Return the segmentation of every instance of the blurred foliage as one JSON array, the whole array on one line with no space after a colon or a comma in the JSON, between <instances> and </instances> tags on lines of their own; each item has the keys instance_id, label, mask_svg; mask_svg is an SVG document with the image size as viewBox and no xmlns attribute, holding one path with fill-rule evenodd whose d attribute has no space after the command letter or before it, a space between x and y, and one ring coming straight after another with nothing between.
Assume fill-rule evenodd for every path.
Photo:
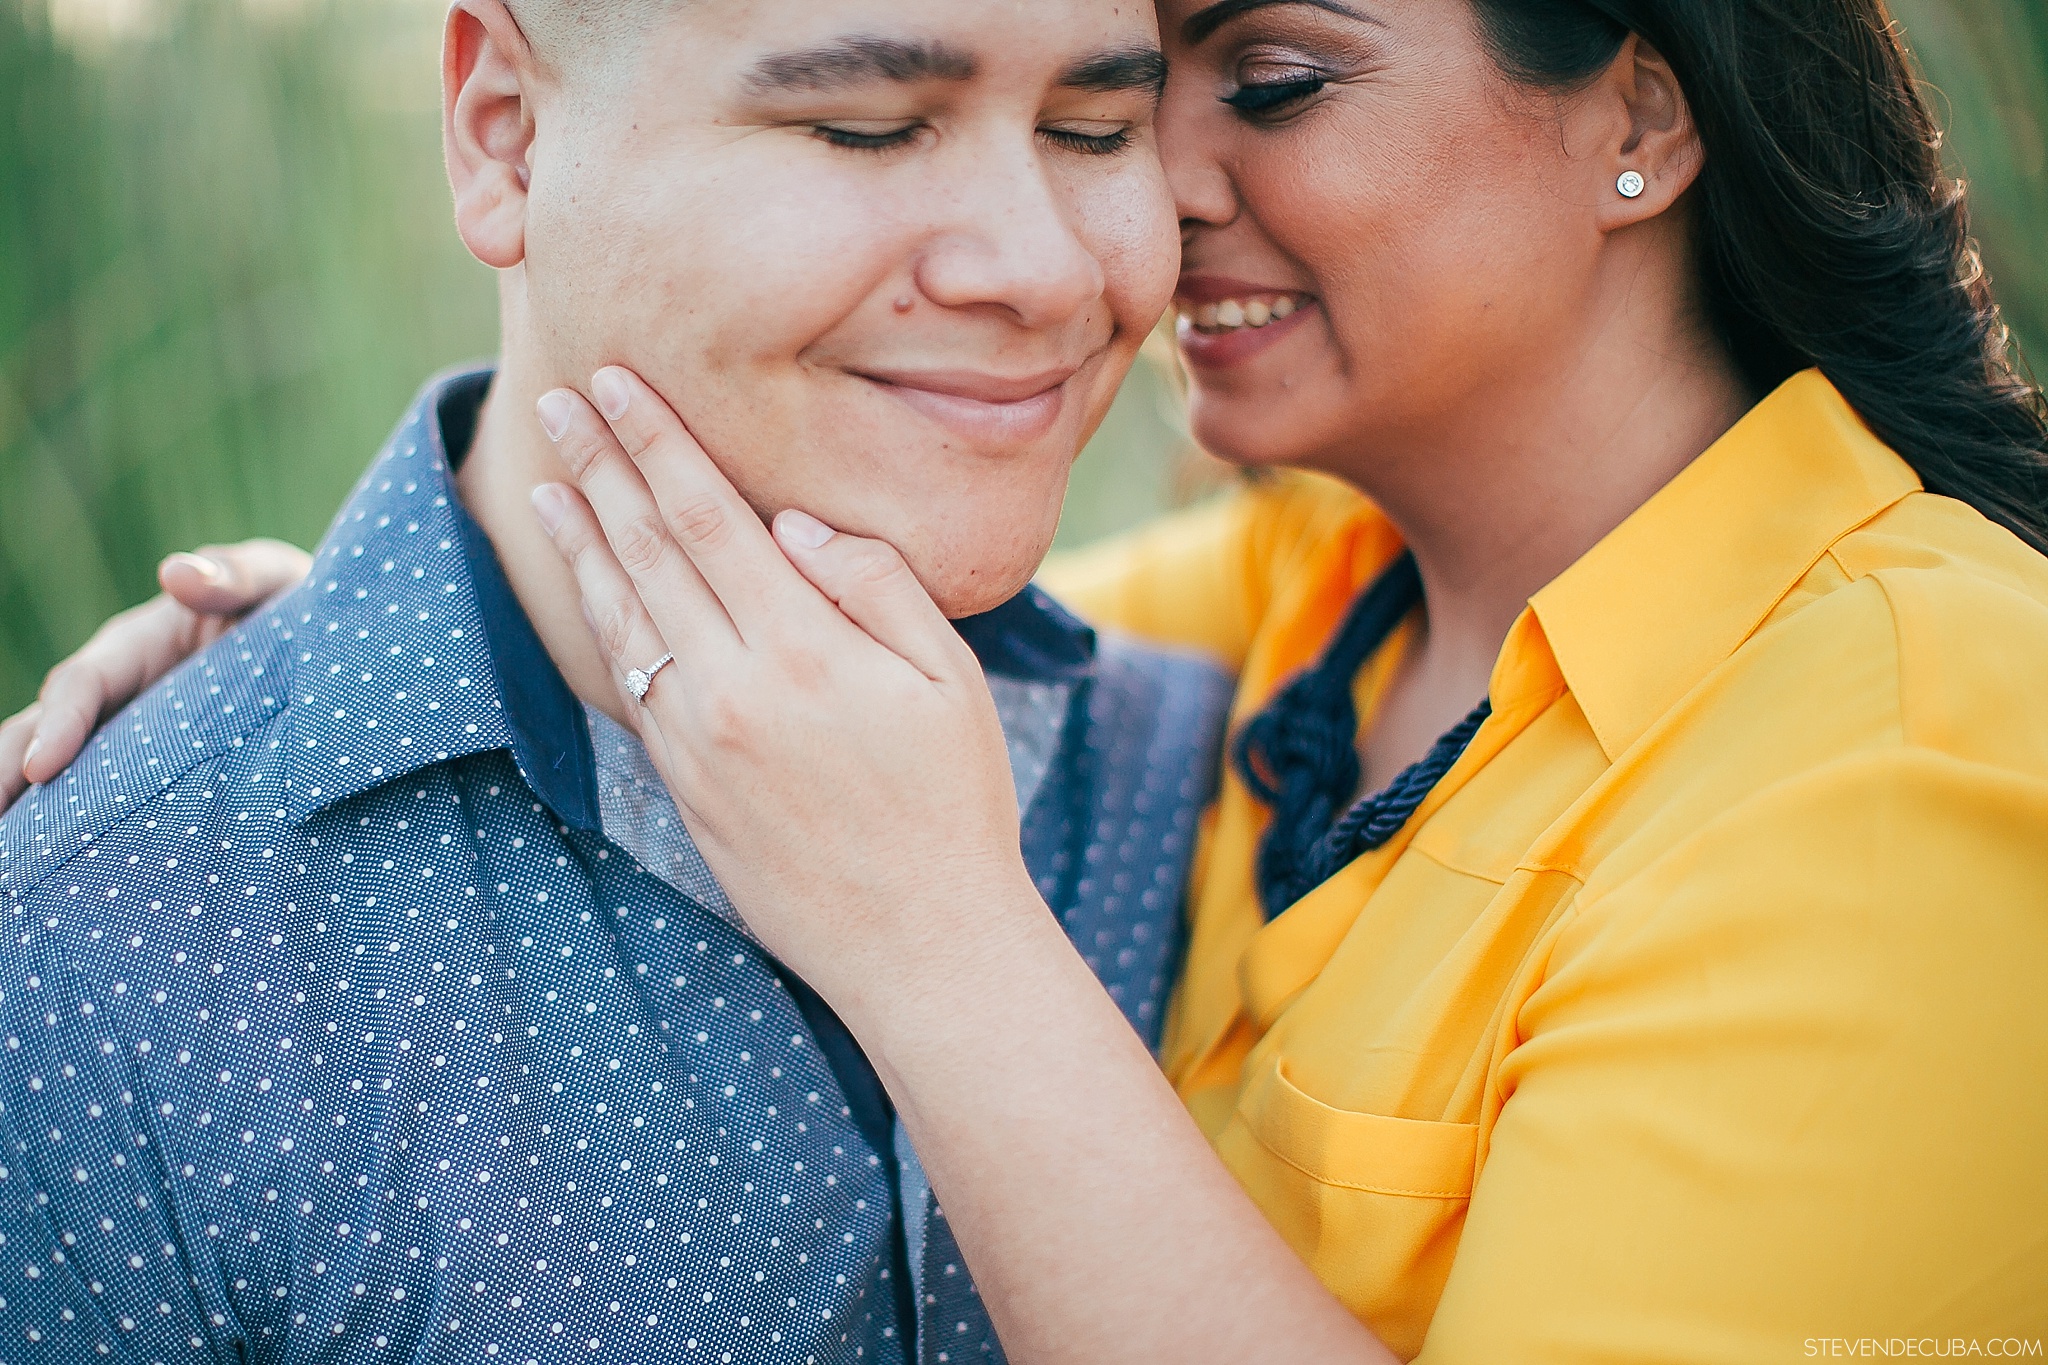
<instances>
[{"instance_id":1,"label":"blurred foliage","mask_svg":"<svg viewBox=\"0 0 2048 1365\"><path fill-rule=\"evenodd\" d=\"M453 236L439 161L435 57L441 7L432 0L0 0L0 714L28 699L43 670L109 613L152 592L154 563L167 550L263 532L312 542L425 375L494 346L492 282ZM2048 337L2048 7L2039 0L1894 0L1952 127L1951 151L1972 171L1981 236L2010 319L2022 336ZM1062 541L1082 542L1184 499L1193 485L1169 385L1143 366L1078 468Z\"/></svg>"},{"instance_id":2,"label":"blurred foliage","mask_svg":"<svg viewBox=\"0 0 2048 1365\"><path fill-rule=\"evenodd\" d=\"M2036 375L2048 380L2048 221L2048 0L1889 0L1930 85L1933 108L1947 131L1951 164L1970 184L1975 227L2004 313Z\"/></svg>"},{"instance_id":3,"label":"blurred foliage","mask_svg":"<svg viewBox=\"0 0 2048 1365\"><path fill-rule=\"evenodd\" d=\"M486 273L471 263L448 225L434 93L436 14L430 6L363 3L253 13L225 0L164 14L142 1L0 0L0 710L26 699L44 667L111 611L153 592L153 564L166 549L268 529L304 541L317 536L411 393L429 370L492 345L495 302Z\"/></svg>"}]
</instances>

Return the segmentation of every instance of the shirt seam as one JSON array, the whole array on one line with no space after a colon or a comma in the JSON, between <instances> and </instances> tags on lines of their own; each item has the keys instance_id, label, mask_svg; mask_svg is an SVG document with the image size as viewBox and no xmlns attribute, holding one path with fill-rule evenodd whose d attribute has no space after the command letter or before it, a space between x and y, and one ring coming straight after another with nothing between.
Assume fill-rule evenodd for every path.
<instances>
[{"instance_id":1,"label":"shirt seam","mask_svg":"<svg viewBox=\"0 0 2048 1365\"><path fill-rule=\"evenodd\" d=\"M1584 915L1586 904L1582 895L1586 885L1586 878L1574 869L1535 862L1524 862L1517 865L1517 872L1564 877L1577 889L1572 902L1560 918L1545 931L1540 963L1535 964L1536 978L1539 987L1551 979L1551 969L1557 945L1567 928ZM1503 1025L1512 1032L1512 1044L1500 1054L1501 1061L1528 1041L1520 1027L1521 1009L1529 997L1525 996L1507 1015ZM1511 1095L1503 1090L1499 1082L1501 1067L1497 1062L1489 1067L1488 1087L1501 1109L1509 1102ZM1489 1148L1491 1124L1487 1134Z\"/></svg>"},{"instance_id":2,"label":"shirt seam","mask_svg":"<svg viewBox=\"0 0 2048 1365\"><path fill-rule=\"evenodd\" d=\"M1960 757L1942 748L1917 741L1908 719L1905 691L1906 660L1907 655L1899 606L1881 572L1867 575L1884 602L1891 631L1892 645L1893 709L1901 749L1918 748L1952 757Z\"/></svg>"},{"instance_id":3,"label":"shirt seam","mask_svg":"<svg viewBox=\"0 0 2048 1365\"><path fill-rule=\"evenodd\" d=\"M13 899L20 900L45 889L50 880L58 876L95 845L162 809L172 789L208 766L225 767L231 754L217 750L194 755L184 767L168 772L144 798L124 810L108 806L105 820L85 819L66 833L76 835L77 843L70 851L56 854L56 859L30 880L9 889ZM247 740L282 722L293 707L288 703L262 715L261 722L246 729L216 731L216 742L221 746L232 746L232 741ZM22 857L25 850L16 852L15 857ZM55 791L54 785L43 790Z\"/></svg>"},{"instance_id":4,"label":"shirt seam","mask_svg":"<svg viewBox=\"0 0 2048 1365\"><path fill-rule=\"evenodd\" d=\"M1581 894L1547 932L1537 979L1539 986L1551 980L1551 967L1558 942L1571 924L1603 908L1606 901L1627 887L1670 854L1703 836L1706 832L1735 819L1761 799L1788 786L1811 780L1815 775L1844 764L1918 756L1930 757L1990 773L2010 774L2014 771L1931 744L1917 743L1904 738L1883 740L1862 749L1839 753L1755 789L1662 850L1658 857L1590 900ZM1583 894L1588 879L1569 868L1533 863L1522 863L1517 870L1560 875L1574 882ZM1519 1007L1510 1017L1517 1047L1527 1041L1519 1027ZM1496 1085L1489 1086L1503 1105L1509 1099Z\"/></svg>"},{"instance_id":5,"label":"shirt seam","mask_svg":"<svg viewBox=\"0 0 2048 1365\"><path fill-rule=\"evenodd\" d=\"M1331 1177L1311 1170L1277 1149L1238 1111L1233 1116L1260 1147L1276 1160L1296 1171L1317 1185L1399 1197L1451 1200L1469 1200L1472 1191L1412 1189Z\"/></svg>"},{"instance_id":6,"label":"shirt seam","mask_svg":"<svg viewBox=\"0 0 2048 1365\"><path fill-rule=\"evenodd\" d=\"M1411 851L1453 874L1466 877L1499 888L1506 886L1507 877L1499 877L1464 866L1421 845L1419 833L1418 839L1410 845Z\"/></svg>"}]
</instances>

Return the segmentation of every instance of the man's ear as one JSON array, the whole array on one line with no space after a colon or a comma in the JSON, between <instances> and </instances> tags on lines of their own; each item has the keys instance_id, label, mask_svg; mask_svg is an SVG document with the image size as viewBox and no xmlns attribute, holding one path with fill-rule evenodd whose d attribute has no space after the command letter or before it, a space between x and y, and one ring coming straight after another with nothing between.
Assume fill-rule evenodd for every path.
<instances>
[{"instance_id":1,"label":"man's ear","mask_svg":"<svg viewBox=\"0 0 2048 1365\"><path fill-rule=\"evenodd\" d=\"M1631 34L1592 94L1607 106L1610 132L1594 161L1599 164L1600 226L1610 231L1654 218L1671 207L1693 185L1704 165L1704 151L1688 100L1667 59L1639 35ZM1641 176L1641 188L1631 197L1618 187L1628 171Z\"/></svg>"},{"instance_id":2,"label":"man's ear","mask_svg":"<svg viewBox=\"0 0 2048 1365\"><path fill-rule=\"evenodd\" d=\"M474 257L493 268L508 269L523 262L525 221L530 179L529 155L534 135L533 85L538 74L530 45L502 0L458 0L447 15L443 52L444 154L454 197L458 231Z\"/></svg>"}]
</instances>

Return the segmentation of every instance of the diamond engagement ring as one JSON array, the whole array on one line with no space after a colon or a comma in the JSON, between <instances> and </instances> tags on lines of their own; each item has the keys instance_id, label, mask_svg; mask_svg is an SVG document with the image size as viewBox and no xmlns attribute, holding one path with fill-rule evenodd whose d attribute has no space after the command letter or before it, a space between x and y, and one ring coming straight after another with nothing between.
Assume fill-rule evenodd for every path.
<instances>
[{"instance_id":1,"label":"diamond engagement ring","mask_svg":"<svg viewBox=\"0 0 2048 1365\"><path fill-rule=\"evenodd\" d=\"M627 686L636 700L643 702L656 676L666 667L674 662L675 655L671 653L664 655L645 670L637 669L629 670L626 675Z\"/></svg>"}]
</instances>

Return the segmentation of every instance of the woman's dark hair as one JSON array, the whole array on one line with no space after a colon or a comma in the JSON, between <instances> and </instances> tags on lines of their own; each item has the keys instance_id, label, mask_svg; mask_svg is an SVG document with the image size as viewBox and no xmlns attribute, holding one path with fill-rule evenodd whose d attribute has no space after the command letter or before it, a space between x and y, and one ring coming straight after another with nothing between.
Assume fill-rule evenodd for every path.
<instances>
[{"instance_id":1,"label":"woman's dark hair","mask_svg":"<svg viewBox=\"0 0 2048 1365\"><path fill-rule=\"evenodd\" d=\"M1471 0L1496 61L1510 78L1535 88L1574 89L1606 69L1632 31L1663 54L1683 87L1706 154L1696 193L1700 274L1712 322L1755 387L1765 392L1800 369L1816 365L1874 430L1916 470L1927 489L1962 500L2048 553L2048 402L2019 367L1970 238L1964 188L1942 171L1939 134L1881 0Z\"/></svg>"}]
</instances>

